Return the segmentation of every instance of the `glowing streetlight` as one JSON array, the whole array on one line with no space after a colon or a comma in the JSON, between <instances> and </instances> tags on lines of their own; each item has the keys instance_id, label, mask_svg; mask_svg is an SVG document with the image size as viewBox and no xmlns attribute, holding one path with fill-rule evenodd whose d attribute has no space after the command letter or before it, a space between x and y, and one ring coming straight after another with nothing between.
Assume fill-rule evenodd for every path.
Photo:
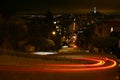
<instances>
[{"instance_id":1,"label":"glowing streetlight","mask_svg":"<svg viewBox=\"0 0 120 80\"><path fill-rule=\"evenodd\" d=\"M53 30L52 35L56 35L56 32L54 31Z\"/></svg>"}]
</instances>

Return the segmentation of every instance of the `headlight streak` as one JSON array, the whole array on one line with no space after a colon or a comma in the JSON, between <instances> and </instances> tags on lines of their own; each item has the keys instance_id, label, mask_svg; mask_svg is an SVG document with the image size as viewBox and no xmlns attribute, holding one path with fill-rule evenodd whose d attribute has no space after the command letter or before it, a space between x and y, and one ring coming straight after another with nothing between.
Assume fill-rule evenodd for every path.
<instances>
[{"instance_id":1,"label":"headlight streak","mask_svg":"<svg viewBox=\"0 0 120 80\"><path fill-rule=\"evenodd\" d=\"M55 52L33 52L30 54L41 55L47 55L58 54Z\"/></svg>"}]
</instances>

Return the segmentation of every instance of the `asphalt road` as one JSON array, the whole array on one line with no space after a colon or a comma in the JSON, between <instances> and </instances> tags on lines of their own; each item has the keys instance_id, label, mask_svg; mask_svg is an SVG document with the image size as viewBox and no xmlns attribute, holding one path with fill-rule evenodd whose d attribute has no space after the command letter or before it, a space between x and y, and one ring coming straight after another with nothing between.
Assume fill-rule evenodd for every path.
<instances>
[{"instance_id":1,"label":"asphalt road","mask_svg":"<svg viewBox=\"0 0 120 80\"><path fill-rule=\"evenodd\" d=\"M71 62L73 63L67 63L63 61L59 62L57 61L53 61L43 60L43 61L40 59L27 58L12 56L1 55L0 58L0 79L3 80L118 80L119 76L118 71L118 66L115 60L106 57L96 56L91 56L73 55L56 55L55 57L69 58L73 60L78 61L77 63Z\"/></svg>"}]
</instances>

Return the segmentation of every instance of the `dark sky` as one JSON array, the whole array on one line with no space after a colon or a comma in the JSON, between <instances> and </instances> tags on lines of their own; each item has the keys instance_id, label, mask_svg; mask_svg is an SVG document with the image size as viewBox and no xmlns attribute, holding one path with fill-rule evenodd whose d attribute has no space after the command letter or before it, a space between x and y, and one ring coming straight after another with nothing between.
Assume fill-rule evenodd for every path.
<instances>
[{"instance_id":1,"label":"dark sky","mask_svg":"<svg viewBox=\"0 0 120 80\"><path fill-rule=\"evenodd\" d=\"M3 6L4 7L9 10L24 11L39 11L43 12L49 10L51 10L53 12L64 12L79 13L84 13L88 12L92 10L94 5L96 6L98 11L105 13L115 13L119 14L120 12L120 0L15 0L17 1L11 0L4 0L4 4L2 4Z\"/></svg>"}]
</instances>

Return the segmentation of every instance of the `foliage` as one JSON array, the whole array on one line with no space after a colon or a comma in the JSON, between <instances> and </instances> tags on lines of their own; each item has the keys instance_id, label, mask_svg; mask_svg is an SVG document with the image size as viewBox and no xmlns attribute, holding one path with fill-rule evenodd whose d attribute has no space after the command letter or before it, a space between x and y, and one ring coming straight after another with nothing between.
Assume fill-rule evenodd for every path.
<instances>
[{"instance_id":1,"label":"foliage","mask_svg":"<svg viewBox=\"0 0 120 80\"><path fill-rule=\"evenodd\" d=\"M49 50L51 50L55 45L54 41L50 39L46 38L40 38L38 39L34 39L30 40L28 44L30 44L34 46L35 46L36 50L44 51Z\"/></svg>"}]
</instances>

